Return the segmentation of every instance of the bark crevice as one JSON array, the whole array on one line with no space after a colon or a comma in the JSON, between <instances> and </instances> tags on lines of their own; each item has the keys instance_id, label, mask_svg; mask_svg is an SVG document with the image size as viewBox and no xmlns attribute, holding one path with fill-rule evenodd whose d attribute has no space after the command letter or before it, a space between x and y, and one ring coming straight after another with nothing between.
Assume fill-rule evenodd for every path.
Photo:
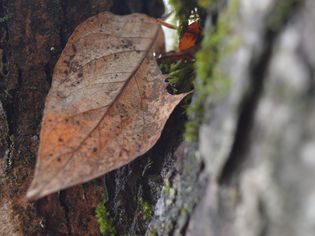
<instances>
[{"instance_id":1,"label":"bark crevice","mask_svg":"<svg viewBox=\"0 0 315 236\"><path fill-rule=\"evenodd\" d=\"M234 141L228 158L223 168L219 179L219 183L224 184L228 184L233 179L239 179L231 177L239 174L241 166L244 161L243 157L245 157L248 150L248 144L251 136L252 124L256 109L263 91L263 86L273 54L274 45L278 37L285 28L288 22L295 16L298 11L299 7L302 3L302 1L298 1L292 0L291 8L284 12L280 24L277 28L273 28L270 24L266 24L264 31L264 36L262 42L262 46L261 53L252 59L253 63L250 67L249 75L250 81L250 89L243 99L243 102L240 109ZM266 19L271 19L274 15L276 6L267 15ZM285 0L275 3L281 5Z\"/></svg>"},{"instance_id":2,"label":"bark crevice","mask_svg":"<svg viewBox=\"0 0 315 236\"><path fill-rule=\"evenodd\" d=\"M62 48L64 48L66 44L67 40L66 34L67 22L67 17L68 1L60 0L59 4L60 4L61 9L59 31L60 44Z\"/></svg>"},{"instance_id":3,"label":"bark crevice","mask_svg":"<svg viewBox=\"0 0 315 236\"><path fill-rule=\"evenodd\" d=\"M67 235L72 235L71 222L69 215L70 211L69 212L69 207L66 200L65 192L63 191L62 190L59 194L59 199L60 205L62 208L64 213L65 219L67 230Z\"/></svg>"}]
</instances>

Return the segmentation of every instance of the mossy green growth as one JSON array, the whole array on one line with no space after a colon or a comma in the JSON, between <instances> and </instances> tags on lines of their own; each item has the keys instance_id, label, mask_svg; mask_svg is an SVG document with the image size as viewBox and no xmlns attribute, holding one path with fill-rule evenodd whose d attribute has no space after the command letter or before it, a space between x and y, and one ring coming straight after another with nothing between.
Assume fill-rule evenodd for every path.
<instances>
[{"instance_id":1,"label":"mossy green growth","mask_svg":"<svg viewBox=\"0 0 315 236\"><path fill-rule=\"evenodd\" d=\"M162 72L166 77L166 82L168 82L168 88L167 86L168 91L172 94L177 94L191 91L193 88L193 82L195 78L195 76L194 61L190 60L182 59L179 60L167 58L161 58L157 60L159 65Z\"/></svg>"},{"instance_id":2,"label":"mossy green growth","mask_svg":"<svg viewBox=\"0 0 315 236\"><path fill-rule=\"evenodd\" d=\"M141 215L144 221L150 221L152 219L154 212L150 203L146 201L141 197L139 197L138 200L138 204L139 212Z\"/></svg>"},{"instance_id":3,"label":"mossy green growth","mask_svg":"<svg viewBox=\"0 0 315 236\"><path fill-rule=\"evenodd\" d=\"M196 140L198 135L198 128L203 120L204 118L204 111L205 103L210 101L212 103L222 98L226 94L229 89L229 80L220 67L220 63L226 54L232 51L238 44L238 40L226 40L230 34L231 27L230 25L233 20L233 18L236 14L239 5L238 0L231 0L225 9L222 9L218 19L212 30L206 31L202 43L201 49L196 56L196 71L198 79L195 84L195 88L197 92L192 105L188 108L188 113L191 117L191 121L187 122L186 126L185 139L188 141Z\"/></svg>"},{"instance_id":4,"label":"mossy green growth","mask_svg":"<svg viewBox=\"0 0 315 236\"><path fill-rule=\"evenodd\" d=\"M165 180L164 191L167 195L171 194L172 190L171 182L169 180Z\"/></svg>"},{"instance_id":5,"label":"mossy green growth","mask_svg":"<svg viewBox=\"0 0 315 236\"><path fill-rule=\"evenodd\" d=\"M156 228L151 228L153 229L149 229L146 233L147 236L157 236L158 234L158 229Z\"/></svg>"},{"instance_id":6,"label":"mossy green growth","mask_svg":"<svg viewBox=\"0 0 315 236\"><path fill-rule=\"evenodd\" d=\"M96 208L96 217L100 227L100 232L105 235L115 236L116 235L116 231L111 218L110 217L109 213L105 206L106 198L104 195Z\"/></svg>"},{"instance_id":7,"label":"mossy green growth","mask_svg":"<svg viewBox=\"0 0 315 236\"><path fill-rule=\"evenodd\" d=\"M190 91L194 88L193 82L196 76L194 67L195 59L191 56L183 54L183 56L177 56L163 57L157 60L163 74L166 75L166 81L169 85L168 88L169 92L173 94L177 94ZM198 20L202 24L205 17L205 10L199 7L197 0L170 0L170 3L173 7L179 24L178 29L178 35L180 39L185 31L191 20Z\"/></svg>"}]
</instances>

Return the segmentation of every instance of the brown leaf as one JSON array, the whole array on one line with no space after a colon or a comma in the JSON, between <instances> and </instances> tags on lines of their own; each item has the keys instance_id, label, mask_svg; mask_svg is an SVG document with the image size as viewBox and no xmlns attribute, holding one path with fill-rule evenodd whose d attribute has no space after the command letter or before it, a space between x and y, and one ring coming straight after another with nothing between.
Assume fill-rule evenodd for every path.
<instances>
[{"instance_id":1,"label":"brown leaf","mask_svg":"<svg viewBox=\"0 0 315 236\"><path fill-rule=\"evenodd\" d=\"M174 96L167 93L165 89L164 78L153 56L153 51L161 29L155 19L141 14L135 14L124 16L117 16L110 13L103 13L91 18L79 25L70 38L55 67L52 84L46 101L40 137L40 143L34 179L27 193L28 199L37 199L53 192L90 180L128 163L149 150L157 141L169 115L185 94Z\"/></svg>"},{"instance_id":2,"label":"brown leaf","mask_svg":"<svg viewBox=\"0 0 315 236\"><path fill-rule=\"evenodd\" d=\"M197 42L200 37L202 29L198 21L196 21L188 25L186 31L185 31L180 39L179 45L179 49L181 52L189 49L195 47Z\"/></svg>"}]
</instances>

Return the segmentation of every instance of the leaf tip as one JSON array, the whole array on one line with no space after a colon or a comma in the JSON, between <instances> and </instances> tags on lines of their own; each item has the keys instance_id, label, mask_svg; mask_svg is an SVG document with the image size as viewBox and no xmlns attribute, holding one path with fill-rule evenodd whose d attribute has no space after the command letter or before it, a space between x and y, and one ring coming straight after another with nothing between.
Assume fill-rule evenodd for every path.
<instances>
[{"instance_id":1,"label":"leaf tip","mask_svg":"<svg viewBox=\"0 0 315 236\"><path fill-rule=\"evenodd\" d=\"M30 201L34 201L38 199L39 197L38 198L39 193L39 189L38 188L34 188L30 187L27 192L26 194L26 198Z\"/></svg>"},{"instance_id":2,"label":"leaf tip","mask_svg":"<svg viewBox=\"0 0 315 236\"><path fill-rule=\"evenodd\" d=\"M28 190L27 189L26 198L30 201L35 201L44 196L48 194L48 193L45 192L41 186L36 183L35 179L34 179L30 186Z\"/></svg>"}]
</instances>

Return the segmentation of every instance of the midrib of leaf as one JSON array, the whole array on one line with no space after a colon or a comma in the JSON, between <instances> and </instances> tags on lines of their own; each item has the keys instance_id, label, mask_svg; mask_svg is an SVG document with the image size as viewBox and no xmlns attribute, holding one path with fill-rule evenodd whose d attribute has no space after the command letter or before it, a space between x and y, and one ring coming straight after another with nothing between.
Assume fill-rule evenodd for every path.
<instances>
[{"instance_id":1,"label":"midrib of leaf","mask_svg":"<svg viewBox=\"0 0 315 236\"><path fill-rule=\"evenodd\" d=\"M73 150L66 153L62 154L64 156L69 154L72 153L72 154L62 168L54 175L54 179L56 179L68 165L72 159L74 154L77 152L84 142L88 139L90 134L94 132L107 115L107 111L109 111L113 105L120 97L122 93L130 81L138 71L141 66L148 55L148 54L152 49L158 37L159 32L160 30L160 26L156 24L157 28L157 29L152 40L152 41L143 55L139 62L137 67L132 71L126 82L122 87L118 93L116 97L108 106L108 108L100 119L99 121L79 144L78 147ZM47 181L42 181L45 182L41 184L41 188L39 192L44 188L42 187L47 185L51 182L51 178ZM63 189L67 187L68 186L63 186Z\"/></svg>"}]
</instances>

